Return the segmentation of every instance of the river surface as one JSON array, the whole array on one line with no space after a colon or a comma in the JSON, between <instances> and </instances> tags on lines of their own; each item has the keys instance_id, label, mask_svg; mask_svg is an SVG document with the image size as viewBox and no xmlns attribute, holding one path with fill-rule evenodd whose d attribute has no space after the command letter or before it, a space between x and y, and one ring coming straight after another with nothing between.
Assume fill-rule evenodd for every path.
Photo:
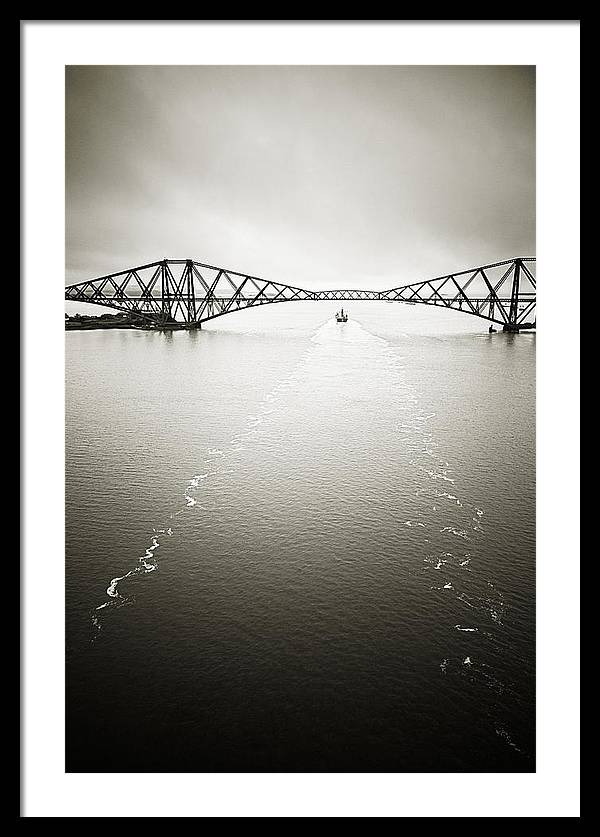
<instances>
[{"instance_id":1,"label":"river surface","mask_svg":"<svg viewBox=\"0 0 600 837\"><path fill-rule=\"evenodd\" d=\"M340 326L334 321L335 303L290 303L234 313L193 332L95 331L66 333L66 542L67 770L75 772L527 772L535 770L535 334L488 334L485 320L422 306L365 302L349 305L350 321Z\"/></svg>"}]
</instances>

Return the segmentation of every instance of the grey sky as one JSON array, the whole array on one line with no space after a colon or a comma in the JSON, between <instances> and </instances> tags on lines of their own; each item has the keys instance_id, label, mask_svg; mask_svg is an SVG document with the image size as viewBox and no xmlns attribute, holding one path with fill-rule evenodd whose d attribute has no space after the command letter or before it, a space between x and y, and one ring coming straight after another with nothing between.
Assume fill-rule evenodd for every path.
<instances>
[{"instance_id":1,"label":"grey sky","mask_svg":"<svg viewBox=\"0 0 600 837\"><path fill-rule=\"evenodd\" d=\"M66 282L70 283L167 257L193 259L300 286L384 288L518 255L535 255L535 69L531 67L114 67L67 67L66 78Z\"/></svg>"}]
</instances>

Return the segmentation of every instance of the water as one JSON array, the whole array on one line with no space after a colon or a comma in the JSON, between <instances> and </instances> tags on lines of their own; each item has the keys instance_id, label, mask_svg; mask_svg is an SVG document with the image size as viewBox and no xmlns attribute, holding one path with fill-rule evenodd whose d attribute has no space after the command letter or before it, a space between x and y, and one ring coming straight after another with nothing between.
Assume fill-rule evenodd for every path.
<instances>
[{"instance_id":1,"label":"water","mask_svg":"<svg viewBox=\"0 0 600 837\"><path fill-rule=\"evenodd\" d=\"M488 334L486 323L459 313L382 303L356 303L346 324L337 325L327 303L268 306L215 320L200 332L95 331L67 333L66 593L67 607L67 770L103 772L533 771L535 766L535 334Z\"/></svg>"}]
</instances>

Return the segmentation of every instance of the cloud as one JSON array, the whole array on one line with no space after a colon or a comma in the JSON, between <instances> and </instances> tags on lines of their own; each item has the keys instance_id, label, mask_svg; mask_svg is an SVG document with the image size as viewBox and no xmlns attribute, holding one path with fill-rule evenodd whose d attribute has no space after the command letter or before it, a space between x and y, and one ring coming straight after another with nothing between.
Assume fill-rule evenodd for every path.
<instances>
[{"instance_id":1,"label":"cloud","mask_svg":"<svg viewBox=\"0 0 600 837\"><path fill-rule=\"evenodd\" d=\"M67 73L67 281L72 282L164 257L187 257L309 287L336 285L380 287L392 277L415 279L517 255L535 254L535 186L534 68L522 67L71 67Z\"/></svg>"}]
</instances>

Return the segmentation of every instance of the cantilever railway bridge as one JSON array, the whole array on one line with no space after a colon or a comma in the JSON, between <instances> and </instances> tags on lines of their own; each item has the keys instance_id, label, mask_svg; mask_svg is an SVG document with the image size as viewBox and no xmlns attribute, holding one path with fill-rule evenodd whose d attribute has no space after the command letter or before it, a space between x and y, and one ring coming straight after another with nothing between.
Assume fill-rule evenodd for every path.
<instances>
[{"instance_id":1,"label":"cantilever railway bridge","mask_svg":"<svg viewBox=\"0 0 600 837\"><path fill-rule=\"evenodd\" d=\"M65 287L65 299L74 302L82 302L108 307L137 317L149 327L160 328L177 324L189 328L200 328L202 323L238 310L272 303L306 301L341 301L368 300L427 305L451 309L476 316L502 326L504 331L516 331L535 327L536 293L535 257L520 257L380 291L372 290L308 290L189 260L166 259Z\"/></svg>"}]
</instances>

